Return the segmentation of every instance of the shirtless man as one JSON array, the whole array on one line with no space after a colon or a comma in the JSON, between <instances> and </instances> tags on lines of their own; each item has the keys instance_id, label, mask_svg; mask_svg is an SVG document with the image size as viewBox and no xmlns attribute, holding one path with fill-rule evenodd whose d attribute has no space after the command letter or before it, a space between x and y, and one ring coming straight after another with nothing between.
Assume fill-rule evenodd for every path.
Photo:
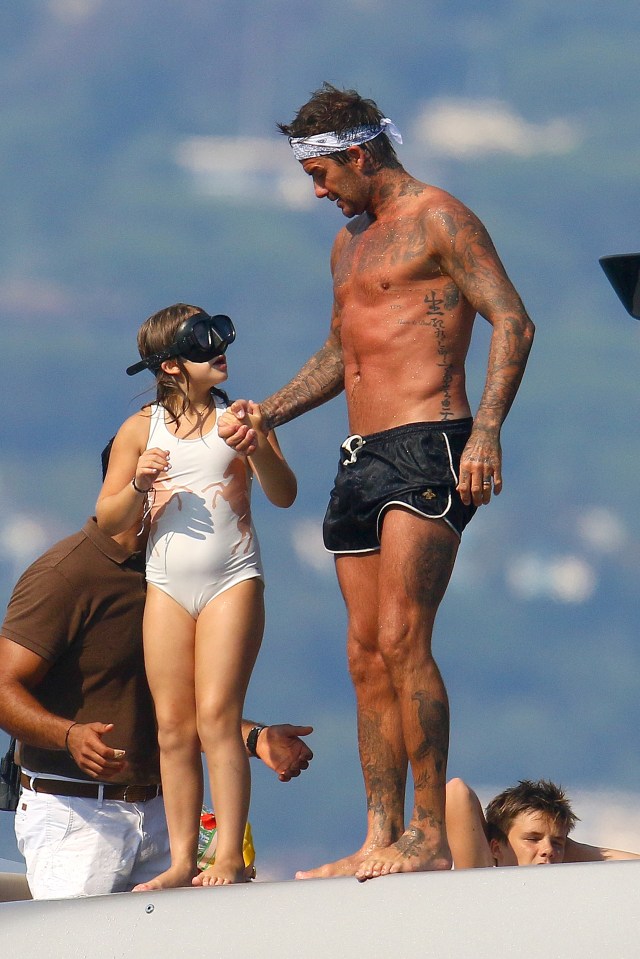
<instances>
[{"instance_id":1,"label":"shirtless man","mask_svg":"<svg viewBox=\"0 0 640 959\"><path fill-rule=\"evenodd\" d=\"M463 528L477 508L502 489L500 430L521 381L535 330L481 222L462 203L444 191L416 180L402 168L388 137L401 140L397 130L372 101L324 83L289 125L280 125L317 196L335 202L349 222L338 234L330 257L335 296L328 340L287 385L258 406L239 401L231 407L240 420L253 410L256 420L242 424L230 417L219 428L231 446L250 452L257 424L268 431L346 391L350 435L342 445L339 470L324 524L325 546L336 555L336 570L348 613L348 662L357 697L359 749L367 800L367 834L361 849L351 856L298 875L302 878L354 875L360 880L397 872L448 869L452 864L443 820L449 719L446 691L430 649L434 619L451 574ZM493 326L485 388L473 423L465 389L465 360L477 312ZM403 810L408 762L414 778L414 802L411 820L405 829Z\"/></svg>"},{"instance_id":2,"label":"shirtless man","mask_svg":"<svg viewBox=\"0 0 640 959\"><path fill-rule=\"evenodd\" d=\"M448 839L456 869L496 866L531 865L640 859L640 854L581 843L571 839L569 835L578 820L562 788L549 781L522 781L493 798L486 808L486 819L476 793L461 779L452 779L446 785L446 822Z\"/></svg>"}]
</instances>

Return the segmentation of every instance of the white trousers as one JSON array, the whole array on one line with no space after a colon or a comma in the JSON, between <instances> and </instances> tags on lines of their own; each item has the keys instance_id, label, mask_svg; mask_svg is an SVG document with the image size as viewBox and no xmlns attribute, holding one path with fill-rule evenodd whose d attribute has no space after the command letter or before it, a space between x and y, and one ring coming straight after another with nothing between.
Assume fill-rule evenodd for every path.
<instances>
[{"instance_id":1,"label":"white trousers","mask_svg":"<svg viewBox=\"0 0 640 959\"><path fill-rule=\"evenodd\" d=\"M15 816L15 831L19 850L25 858L27 879L33 899L45 899L89 896L129 891L138 883L149 881L170 865L169 841L162 797L139 803L55 796L31 791L23 787Z\"/></svg>"}]
</instances>

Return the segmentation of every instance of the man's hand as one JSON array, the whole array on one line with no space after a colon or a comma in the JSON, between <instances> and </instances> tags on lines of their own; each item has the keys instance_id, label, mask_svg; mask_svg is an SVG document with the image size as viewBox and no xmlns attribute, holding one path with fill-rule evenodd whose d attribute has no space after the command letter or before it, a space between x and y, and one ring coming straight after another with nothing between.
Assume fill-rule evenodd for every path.
<instances>
[{"instance_id":1,"label":"man's hand","mask_svg":"<svg viewBox=\"0 0 640 959\"><path fill-rule=\"evenodd\" d=\"M468 505L472 502L477 507L490 502L492 487L496 496L502 491L502 479L501 468L502 458L499 434L474 427L461 457L457 490L464 504Z\"/></svg>"},{"instance_id":2,"label":"man's hand","mask_svg":"<svg viewBox=\"0 0 640 959\"><path fill-rule=\"evenodd\" d=\"M313 757L312 751L300 737L309 735L314 731L312 726L296 726L289 724L268 725L258 737L256 748L256 754L266 765L277 773L280 781L287 782L299 776L302 771L308 768L309 764Z\"/></svg>"},{"instance_id":3,"label":"man's hand","mask_svg":"<svg viewBox=\"0 0 640 959\"><path fill-rule=\"evenodd\" d=\"M68 751L80 769L85 773L93 778L107 780L121 772L125 766L124 751L106 746L102 740L103 736L113 730L113 724L105 724L96 722L85 724L74 724L70 729L67 736L67 747Z\"/></svg>"},{"instance_id":4,"label":"man's hand","mask_svg":"<svg viewBox=\"0 0 640 959\"><path fill-rule=\"evenodd\" d=\"M220 416L218 423L218 432L220 436L228 445L239 453L250 455L255 452L257 445L257 432L251 425L248 418L250 413L260 411L256 403L242 399L233 402L225 413Z\"/></svg>"}]
</instances>

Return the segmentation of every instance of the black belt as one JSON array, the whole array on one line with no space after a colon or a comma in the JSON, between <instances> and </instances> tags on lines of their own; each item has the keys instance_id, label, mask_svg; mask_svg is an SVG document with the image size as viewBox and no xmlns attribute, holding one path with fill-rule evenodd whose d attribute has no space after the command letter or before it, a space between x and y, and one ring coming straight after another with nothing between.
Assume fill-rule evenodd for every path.
<instances>
[{"instance_id":1,"label":"black belt","mask_svg":"<svg viewBox=\"0 0 640 959\"><path fill-rule=\"evenodd\" d=\"M128 802L135 803L144 802L153 799L162 794L162 787L158 784L143 785L131 784L101 784L86 782L72 782L64 780L54 780L37 777L31 778L22 771L20 780L22 787L40 793L69 797L86 798Z\"/></svg>"}]
</instances>

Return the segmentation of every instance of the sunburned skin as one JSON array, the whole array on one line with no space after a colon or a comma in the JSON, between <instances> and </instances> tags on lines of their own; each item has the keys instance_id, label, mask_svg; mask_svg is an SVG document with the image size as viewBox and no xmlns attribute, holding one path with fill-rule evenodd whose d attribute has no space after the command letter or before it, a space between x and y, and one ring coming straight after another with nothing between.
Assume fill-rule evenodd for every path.
<instances>
[{"instance_id":1,"label":"sunburned skin","mask_svg":"<svg viewBox=\"0 0 640 959\"><path fill-rule=\"evenodd\" d=\"M350 433L364 437L414 423L448 423L472 416L465 388L465 362L478 312L493 326L484 390L458 468L457 489L463 505L485 506L502 487L500 429L520 385L533 335L533 326L498 257L486 229L471 211L447 192L414 179L394 158L379 162L357 144L344 150L344 163L325 155L301 160L302 169L311 178L316 198L332 201L349 221L338 233L332 251L333 304L330 331L323 345L287 384L260 404L263 429L279 426L345 391ZM296 875L301 879L351 875L362 881L392 873L449 869L452 861L443 819L449 718L446 691L431 651L432 626L455 562L460 537L443 520L428 520L390 502L380 526L379 551L363 552L350 544L336 559L336 570L349 618L347 654L357 699L359 748L367 802L367 833L357 853ZM223 421L220 434L239 451L250 451L256 431ZM404 807L407 765L412 771L414 799L410 821L405 826ZM231 410L243 416L240 400Z\"/></svg>"},{"instance_id":2,"label":"sunburned skin","mask_svg":"<svg viewBox=\"0 0 640 959\"><path fill-rule=\"evenodd\" d=\"M366 435L409 422L446 421L471 415L465 391L464 364L470 341L475 311L434 259L424 256L424 232L419 215L401 211L406 202L400 199L398 216L373 221L366 213L342 232L334 275L335 313L339 318L350 431Z\"/></svg>"},{"instance_id":3,"label":"sunburned skin","mask_svg":"<svg viewBox=\"0 0 640 959\"><path fill-rule=\"evenodd\" d=\"M465 388L464 365L477 312L487 315L494 327L485 392L475 418L476 432L498 429L513 400L530 345L529 320L520 299L506 277L490 237L476 216L447 192L421 183L404 172L394 187L381 190L367 211L355 216L337 236L332 254L334 303L330 338L284 390L260 404L267 423L274 426L287 421L294 410L296 416L308 395L310 408L345 389L351 431L365 435L409 422L446 421L471 415ZM313 177L328 160L318 158L302 164ZM351 208L341 201L343 213L349 216Z\"/></svg>"}]
</instances>

